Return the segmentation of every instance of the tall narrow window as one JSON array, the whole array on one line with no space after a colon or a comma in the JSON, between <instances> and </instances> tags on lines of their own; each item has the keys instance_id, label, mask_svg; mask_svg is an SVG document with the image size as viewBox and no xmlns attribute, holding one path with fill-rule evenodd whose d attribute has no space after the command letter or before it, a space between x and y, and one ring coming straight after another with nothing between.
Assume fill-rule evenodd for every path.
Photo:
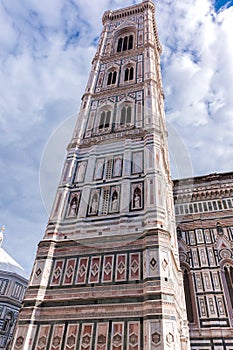
<instances>
[{"instance_id":1,"label":"tall narrow window","mask_svg":"<svg viewBox=\"0 0 233 350\"><path fill-rule=\"evenodd\" d=\"M122 50L122 45L123 39L121 38L120 37L118 41L117 52L121 52Z\"/></svg>"},{"instance_id":2,"label":"tall narrow window","mask_svg":"<svg viewBox=\"0 0 233 350\"><path fill-rule=\"evenodd\" d=\"M129 80L133 80L134 72L133 66L132 68L131 66L129 76Z\"/></svg>"},{"instance_id":3,"label":"tall narrow window","mask_svg":"<svg viewBox=\"0 0 233 350\"><path fill-rule=\"evenodd\" d=\"M108 111L106 117L105 123L105 127L108 128L110 125L110 121L111 113L112 112Z\"/></svg>"},{"instance_id":4,"label":"tall narrow window","mask_svg":"<svg viewBox=\"0 0 233 350\"><path fill-rule=\"evenodd\" d=\"M112 72L110 72L108 76L107 86L108 84L109 86L112 82Z\"/></svg>"},{"instance_id":5,"label":"tall narrow window","mask_svg":"<svg viewBox=\"0 0 233 350\"><path fill-rule=\"evenodd\" d=\"M112 80L112 84L115 84L116 82L117 72L115 71L114 70Z\"/></svg>"},{"instance_id":6,"label":"tall narrow window","mask_svg":"<svg viewBox=\"0 0 233 350\"><path fill-rule=\"evenodd\" d=\"M127 114L126 123L129 124L131 123L131 108L129 105L127 108Z\"/></svg>"},{"instance_id":7,"label":"tall narrow window","mask_svg":"<svg viewBox=\"0 0 233 350\"><path fill-rule=\"evenodd\" d=\"M184 283L184 287L185 297L187 312L188 320L191 324L192 323L194 322L194 318L192 305L190 283L188 273L188 272L185 268L183 277Z\"/></svg>"},{"instance_id":8,"label":"tall narrow window","mask_svg":"<svg viewBox=\"0 0 233 350\"><path fill-rule=\"evenodd\" d=\"M126 68L125 73L124 81L128 81L129 79L129 68Z\"/></svg>"},{"instance_id":9,"label":"tall narrow window","mask_svg":"<svg viewBox=\"0 0 233 350\"><path fill-rule=\"evenodd\" d=\"M126 51L128 48L128 36L126 36L125 38L124 36L123 45L123 51Z\"/></svg>"},{"instance_id":10,"label":"tall narrow window","mask_svg":"<svg viewBox=\"0 0 233 350\"><path fill-rule=\"evenodd\" d=\"M227 284L229 294L231 302L232 307L233 309L233 270L232 266L228 267L230 268L224 267L224 271Z\"/></svg>"},{"instance_id":11,"label":"tall narrow window","mask_svg":"<svg viewBox=\"0 0 233 350\"><path fill-rule=\"evenodd\" d=\"M121 116L120 125L124 125L125 124L126 114L126 109L124 106L121 111Z\"/></svg>"},{"instance_id":12,"label":"tall narrow window","mask_svg":"<svg viewBox=\"0 0 233 350\"><path fill-rule=\"evenodd\" d=\"M104 127L105 119L105 114L106 114L104 110L101 114L100 122L99 125L99 129L102 129Z\"/></svg>"},{"instance_id":13,"label":"tall narrow window","mask_svg":"<svg viewBox=\"0 0 233 350\"><path fill-rule=\"evenodd\" d=\"M129 41L128 48L129 50L133 49L133 35L130 35L129 37Z\"/></svg>"},{"instance_id":14,"label":"tall narrow window","mask_svg":"<svg viewBox=\"0 0 233 350\"><path fill-rule=\"evenodd\" d=\"M128 36L121 37L118 39L117 50L117 52L123 52L121 51L132 50L133 48L133 46L134 38L132 34Z\"/></svg>"},{"instance_id":15,"label":"tall narrow window","mask_svg":"<svg viewBox=\"0 0 233 350\"><path fill-rule=\"evenodd\" d=\"M131 124L131 118L132 110L131 106L126 106L128 107L123 107L121 111L121 114L120 125L129 124Z\"/></svg>"}]
</instances>

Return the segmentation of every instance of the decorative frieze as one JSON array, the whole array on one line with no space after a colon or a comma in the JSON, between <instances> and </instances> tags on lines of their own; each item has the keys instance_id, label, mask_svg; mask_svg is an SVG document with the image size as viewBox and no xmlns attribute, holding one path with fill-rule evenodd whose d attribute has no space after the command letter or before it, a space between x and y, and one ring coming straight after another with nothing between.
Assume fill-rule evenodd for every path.
<instances>
[{"instance_id":1,"label":"decorative frieze","mask_svg":"<svg viewBox=\"0 0 233 350\"><path fill-rule=\"evenodd\" d=\"M132 281L141 280L141 267L142 263L141 258L141 252L133 252L131 253L106 255L74 258L62 259L64 260L59 259L54 261L54 266L50 284L53 288L56 286L62 286L71 285L75 286L89 284L113 283L115 281ZM153 265L150 269L154 270L157 265L157 261L153 261L152 258L150 264Z\"/></svg>"}]
</instances>

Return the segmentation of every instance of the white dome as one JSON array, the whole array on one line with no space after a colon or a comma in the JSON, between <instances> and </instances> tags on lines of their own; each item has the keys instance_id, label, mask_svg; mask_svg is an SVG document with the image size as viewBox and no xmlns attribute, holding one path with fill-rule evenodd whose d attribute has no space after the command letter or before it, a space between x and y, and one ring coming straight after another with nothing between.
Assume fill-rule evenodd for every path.
<instances>
[{"instance_id":1,"label":"white dome","mask_svg":"<svg viewBox=\"0 0 233 350\"><path fill-rule=\"evenodd\" d=\"M0 247L0 272L7 272L9 273L18 275L28 280L28 278L27 274L24 270L9 254L4 251L4 249Z\"/></svg>"}]
</instances>

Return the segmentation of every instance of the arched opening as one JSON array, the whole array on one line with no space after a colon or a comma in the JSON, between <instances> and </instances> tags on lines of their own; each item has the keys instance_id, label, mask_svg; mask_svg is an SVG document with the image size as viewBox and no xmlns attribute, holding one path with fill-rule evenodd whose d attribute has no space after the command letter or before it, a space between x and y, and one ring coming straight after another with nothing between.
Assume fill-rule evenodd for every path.
<instances>
[{"instance_id":1,"label":"arched opening","mask_svg":"<svg viewBox=\"0 0 233 350\"><path fill-rule=\"evenodd\" d=\"M131 66L129 76L129 80L133 80L134 74L134 68L132 67Z\"/></svg>"},{"instance_id":2,"label":"arched opening","mask_svg":"<svg viewBox=\"0 0 233 350\"><path fill-rule=\"evenodd\" d=\"M126 114L126 109L124 106L121 111L121 114L120 125L124 125L125 124Z\"/></svg>"},{"instance_id":3,"label":"arched opening","mask_svg":"<svg viewBox=\"0 0 233 350\"><path fill-rule=\"evenodd\" d=\"M128 48L128 36L125 36L123 42L123 51L126 51Z\"/></svg>"},{"instance_id":4,"label":"arched opening","mask_svg":"<svg viewBox=\"0 0 233 350\"><path fill-rule=\"evenodd\" d=\"M133 35L130 35L129 37L129 41L128 48L129 50L133 49Z\"/></svg>"},{"instance_id":5,"label":"arched opening","mask_svg":"<svg viewBox=\"0 0 233 350\"><path fill-rule=\"evenodd\" d=\"M132 50L133 48L134 42L134 38L133 34L129 34L131 35L126 35L121 37L118 39L117 48L117 52L127 51L128 50Z\"/></svg>"},{"instance_id":6,"label":"arched opening","mask_svg":"<svg viewBox=\"0 0 233 350\"><path fill-rule=\"evenodd\" d=\"M194 323L194 316L192 303L191 294L192 294L191 291L192 290L191 288L190 281L187 269L185 269L183 273L183 277L184 287L185 297L187 313L188 320L190 323Z\"/></svg>"},{"instance_id":7,"label":"arched opening","mask_svg":"<svg viewBox=\"0 0 233 350\"><path fill-rule=\"evenodd\" d=\"M126 123L129 124L131 123L131 110L132 112L131 106L128 106L127 108L127 112Z\"/></svg>"},{"instance_id":8,"label":"arched opening","mask_svg":"<svg viewBox=\"0 0 233 350\"><path fill-rule=\"evenodd\" d=\"M115 70L113 73L112 80L112 84L115 84L116 82L117 73Z\"/></svg>"},{"instance_id":9,"label":"arched opening","mask_svg":"<svg viewBox=\"0 0 233 350\"><path fill-rule=\"evenodd\" d=\"M123 39L121 36L121 39L120 37L118 41L117 52L121 52L122 48L122 45Z\"/></svg>"},{"instance_id":10,"label":"arched opening","mask_svg":"<svg viewBox=\"0 0 233 350\"><path fill-rule=\"evenodd\" d=\"M124 81L128 81L129 79L129 68L126 68L125 73Z\"/></svg>"},{"instance_id":11,"label":"arched opening","mask_svg":"<svg viewBox=\"0 0 233 350\"><path fill-rule=\"evenodd\" d=\"M231 266L225 266L224 269L224 273L229 294L232 308L233 308L233 267Z\"/></svg>"}]
</instances>

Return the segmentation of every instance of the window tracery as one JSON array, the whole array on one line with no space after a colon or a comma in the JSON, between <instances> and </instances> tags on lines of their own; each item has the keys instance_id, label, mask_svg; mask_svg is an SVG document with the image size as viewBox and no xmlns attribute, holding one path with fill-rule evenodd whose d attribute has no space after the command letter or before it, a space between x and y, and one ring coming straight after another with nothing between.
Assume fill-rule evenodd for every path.
<instances>
[{"instance_id":1,"label":"window tracery","mask_svg":"<svg viewBox=\"0 0 233 350\"><path fill-rule=\"evenodd\" d=\"M119 38L118 37L117 52L127 51L128 50L132 50L133 48L134 42L134 38L133 34L129 34L131 35L126 35Z\"/></svg>"},{"instance_id":2,"label":"window tracery","mask_svg":"<svg viewBox=\"0 0 233 350\"><path fill-rule=\"evenodd\" d=\"M107 106L104 106L106 107L100 109L97 114L96 117L95 126L93 132L95 134L103 134L108 133L111 131L112 121L112 112L111 107Z\"/></svg>"}]
</instances>

